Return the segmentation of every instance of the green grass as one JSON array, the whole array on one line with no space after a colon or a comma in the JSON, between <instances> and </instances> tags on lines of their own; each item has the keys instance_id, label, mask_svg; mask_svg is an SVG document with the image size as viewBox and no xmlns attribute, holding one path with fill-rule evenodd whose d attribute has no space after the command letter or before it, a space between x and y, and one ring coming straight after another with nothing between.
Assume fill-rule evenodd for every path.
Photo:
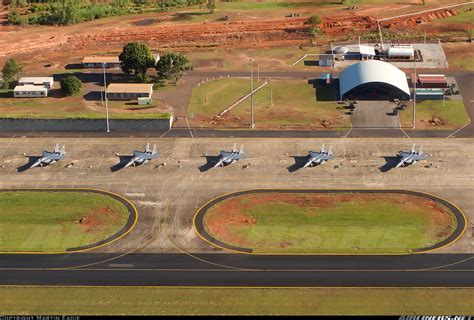
<instances>
[{"instance_id":1,"label":"green grass","mask_svg":"<svg viewBox=\"0 0 474 320\"><path fill-rule=\"evenodd\" d=\"M228 199L216 205L206 214L204 222L207 230L217 239L234 245L252 249L258 253L403 253L432 245L446 238L455 229L455 221L451 212L446 208L439 223L431 217L433 210L422 205L417 205L418 197L410 196L399 197L395 195L373 195L360 201L360 195L352 194L350 200L345 200L334 194L324 198L316 194L296 194L305 204L291 202L280 197L282 194L260 193L255 195L246 195ZM229 223L227 230L232 235L212 233L212 225L219 225L218 218L230 206L240 208L225 216L230 221L235 221L234 214L250 217L255 223ZM249 198L252 203L237 203L228 201L244 201ZM326 204L318 207L319 203Z\"/></svg>"},{"instance_id":2,"label":"green grass","mask_svg":"<svg viewBox=\"0 0 474 320\"><path fill-rule=\"evenodd\" d=\"M0 114L0 119L53 119L90 120L105 119L105 114L101 113L62 112L63 113L47 114L17 114L13 113L11 114ZM147 120L170 119L171 114L167 113L126 113L122 114L109 114L109 119L130 120Z\"/></svg>"},{"instance_id":3,"label":"green grass","mask_svg":"<svg viewBox=\"0 0 474 320\"><path fill-rule=\"evenodd\" d=\"M466 111L462 100L445 100L445 106L443 106L443 100L424 100L416 103L416 129L453 129L461 127L469 122L469 117ZM412 122L413 105L409 104L406 110L405 110L400 113L402 126L409 128ZM438 118L444 122L440 125L435 126L430 125L428 121L434 117Z\"/></svg>"},{"instance_id":4,"label":"green grass","mask_svg":"<svg viewBox=\"0 0 474 320\"><path fill-rule=\"evenodd\" d=\"M459 23L465 23L470 24L474 26L474 11L465 11L458 14L458 15L439 20L440 21L438 22L443 24L456 22Z\"/></svg>"},{"instance_id":5,"label":"green grass","mask_svg":"<svg viewBox=\"0 0 474 320\"><path fill-rule=\"evenodd\" d=\"M457 57L454 59L450 59L449 61L449 65L453 67L467 71L474 71L474 59L471 57L464 58L462 57Z\"/></svg>"},{"instance_id":6,"label":"green grass","mask_svg":"<svg viewBox=\"0 0 474 320\"><path fill-rule=\"evenodd\" d=\"M337 98L333 89L323 87L316 89L310 84L303 80L274 80L254 94L255 116L257 127L262 128L293 126L318 126L322 120L332 121L331 128L349 127L349 119L343 116L344 110L337 109L335 102ZM199 116L201 121L205 123L211 118L250 92L250 84L248 79L231 79L212 80L200 86L194 88L189 102L189 112ZM240 117L242 123L248 122L250 117L250 99L247 98L228 113L227 118ZM259 84L255 78L254 88L263 83L262 79ZM321 90L318 94L316 90Z\"/></svg>"},{"instance_id":7,"label":"green grass","mask_svg":"<svg viewBox=\"0 0 474 320\"><path fill-rule=\"evenodd\" d=\"M254 11L259 10L282 9L294 9L306 7L308 8L325 6L334 4L327 1L321 0L317 0L315 1L302 1L298 2L280 1L246 1L224 2L218 2L216 8L216 9L221 10L231 10Z\"/></svg>"},{"instance_id":8,"label":"green grass","mask_svg":"<svg viewBox=\"0 0 474 320\"><path fill-rule=\"evenodd\" d=\"M63 251L68 248L83 246L103 240L118 232L125 224L128 219L128 210L123 204L109 196L84 192L49 192L14 191L10 192L0 192L0 247L0 251ZM84 223L79 223L80 218L86 218Z\"/></svg>"},{"instance_id":9,"label":"green grass","mask_svg":"<svg viewBox=\"0 0 474 320\"><path fill-rule=\"evenodd\" d=\"M276 289L218 288L95 288L43 287L1 287L0 292L2 297L1 308L4 314L34 315L39 314L119 315L291 315L393 315L408 314L412 315L473 314L474 304L471 298L474 293L474 289L436 288L382 288L378 289L366 288L310 288L290 289L280 288Z\"/></svg>"}]
</instances>

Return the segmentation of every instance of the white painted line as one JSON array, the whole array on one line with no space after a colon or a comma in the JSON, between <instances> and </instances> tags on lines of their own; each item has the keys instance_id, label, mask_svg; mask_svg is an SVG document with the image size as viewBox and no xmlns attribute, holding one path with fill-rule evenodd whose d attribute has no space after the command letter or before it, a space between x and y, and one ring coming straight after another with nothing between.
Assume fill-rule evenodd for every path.
<instances>
[{"instance_id":1,"label":"white painted line","mask_svg":"<svg viewBox=\"0 0 474 320\"><path fill-rule=\"evenodd\" d=\"M400 129L404 134L406 137L406 138L410 138L410 137L401 126Z\"/></svg>"},{"instance_id":2,"label":"white painted line","mask_svg":"<svg viewBox=\"0 0 474 320\"><path fill-rule=\"evenodd\" d=\"M185 117L186 122L190 133L192 140L194 138L193 135L192 131L189 124L187 117Z\"/></svg>"},{"instance_id":3,"label":"white painted line","mask_svg":"<svg viewBox=\"0 0 474 320\"><path fill-rule=\"evenodd\" d=\"M451 138L457 133L465 128L469 125L471 124L471 119L469 119L469 122L465 125L452 133L451 134L447 136L447 138Z\"/></svg>"},{"instance_id":4,"label":"white painted line","mask_svg":"<svg viewBox=\"0 0 474 320\"><path fill-rule=\"evenodd\" d=\"M347 138L347 137L353 128L352 121L351 123L351 127L348 131L343 137L343 138Z\"/></svg>"}]
</instances>

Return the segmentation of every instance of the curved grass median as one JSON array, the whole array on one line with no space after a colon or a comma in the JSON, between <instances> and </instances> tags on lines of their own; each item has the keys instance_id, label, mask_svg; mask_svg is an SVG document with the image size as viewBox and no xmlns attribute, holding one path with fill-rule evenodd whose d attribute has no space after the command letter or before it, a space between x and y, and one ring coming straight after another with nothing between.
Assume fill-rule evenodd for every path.
<instances>
[{"instance_id":1,"label":"curved grass median","mask_svg":"<svg viewBox=\"0 0 474 320\"><path fill-rule=\"evenodd\" d=\"M112 197L102 193L82 191L1 191L0 196L0 252L9 252L18 251L22 252L33 251L38 252L65 251L70 248L84 247L104 240L119 232L126 224L129 217L129 211L125 205Z\"/></svg>"},{"instance_id":2,"label":"curved grass median","mask_svg":"<svg viewBox=\"0 0 474 320\"><path fill-rule=\"evenodd\" d=\"M285 192L261 192L236 195L214 203L205 213L202 221L204 232L224 247L257 253L338 253L342 254L357 253L407 253L434 246L450 237L457 228L457 219L451 210L439 202L427 197L403 193L321 192Z\"/></svg>"}]
</instances>

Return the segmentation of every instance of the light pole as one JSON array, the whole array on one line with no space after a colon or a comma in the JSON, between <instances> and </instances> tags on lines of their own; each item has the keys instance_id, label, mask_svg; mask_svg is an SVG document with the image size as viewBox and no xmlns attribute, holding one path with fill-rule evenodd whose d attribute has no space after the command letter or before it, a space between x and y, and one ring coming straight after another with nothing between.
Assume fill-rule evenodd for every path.
<instances>
[{"instance_id":1,"label":"light pole","mask_svg":"<svg viewBox=\"0 0 474 320\"><path fill-rule=\"evenodd\" d=\"M416 85L417 81L416 68L416 59L414 62L414 66L415 78L413 82L414 91L413 92L413 111L412 124L412 128L415 129L416 110Z\"/></svg>"},{"instance_id":2,"label":"light pole","mask_svg":"<svg viewBox=\"0 0 474 320\"><path fill-rule=\"evenodd\" d=\"M106 76L105 69L106 63L103 62L102 64L103 68L104 84L105 106L106 112L106 132L109 133L110 131L109 121L108 102L107 91L106 80Z\"/></svg>"},{"instance_id":3,"label":"light pole","mask_svg":"<svg viewBox=\"0 0 474 320\"><path fill-rule=\"evenodd\" d=\"M251 106L251 123L250 128L253 129L254 127L254 111L253 92L253 70L252 65L253 59L249 59L250 67L250 84L251 92L250 96Z\"/></svg>"}]
</instances>

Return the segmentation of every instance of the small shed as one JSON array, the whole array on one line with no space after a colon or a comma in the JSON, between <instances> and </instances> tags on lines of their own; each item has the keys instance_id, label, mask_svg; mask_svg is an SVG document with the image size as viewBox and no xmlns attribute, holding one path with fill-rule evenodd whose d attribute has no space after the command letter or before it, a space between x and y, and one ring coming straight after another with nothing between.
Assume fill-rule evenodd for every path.
<instances>
[{"instance_id":1,"label":"small shed","mask_svg":"<svg viewBox=\"0 0 474 320\"><path fill-rule=\"evenodd\" d=\"M318 65L320 66L329 67L333 66L333 55L331 54L320 54L319 57L319 61Z\"/></svg>"},{"instance_id":2,"label":"small shed","mask_svg":"<svg viewBox=\"0 0 474 320\"><path fill-rule=\"evenodd\" d=\"M375 56L375 48L372 46L363 45L359 45L359 50L361 57L362 61L363 60L373 59Z\"/></svg>"},{"instance_id":3,"label":"small shed","mask_svg":"<svg viewBox=\"0 0 474 320\"><path fill-rule=\"evenodd\" d=\"M437 88L416 88L415 91L416 99L419 100L442 100L444 95L444 93L443 89Z\"/></svg>"},{"instance_id":4,"label":"small shed","mask_svg":"<svg viewBox=\"0 0 474 320\"><path fill-rule=\"evenodd\" d=\"M151 98L153 91L153 84L126 83L114 83L108 85L107 90L107 98L110 100L138 100L138 98Z\"/></svg>"},{"instance_id":5,"label":"small shed","mask_svg":"<svg viewBox=\"0 0 474 320\"><path fill-rule=\"evenodd\" d=\"M447 88L448 86L447 79L445 75L443 74L419 74L418 77L417 86L423 88Z\"/></svg>"},{"instance_id":6,"label":"small shed","mask_svg":"<svg viewBox=\"0 0 474 320\"><path fill-rule=\"evenodd\" d=\"M49 90L53 87L54 83L54 81L53 77L21 77L18 82L19 87L20 86L24 86L28 85L33 86L42 86Z\"/></svg>"},{"instance_id":7,"label":"small shed","mask_svg":"<svg viewBox=\"0 0 474 320\"><path fill-rule=\"evenodd\" d=\"M84 57L82 61L82 64L84 68L102 68L104 63L106 68L116 68L120 67L120 61L118 56L87 56L89 57Z\"/></svg>"},{"instance_id":8,"label":"small shed","mask_svg":"<svg viewBox=\"0 0 474 320\"><path fill-rule=\"evenodd\" d=\"M48 90L47 88L43 86L27 85L18 85L14 88L13 95L14 93L14 98L43 98L48 96Z\"/></svg>"}]
</instances>

